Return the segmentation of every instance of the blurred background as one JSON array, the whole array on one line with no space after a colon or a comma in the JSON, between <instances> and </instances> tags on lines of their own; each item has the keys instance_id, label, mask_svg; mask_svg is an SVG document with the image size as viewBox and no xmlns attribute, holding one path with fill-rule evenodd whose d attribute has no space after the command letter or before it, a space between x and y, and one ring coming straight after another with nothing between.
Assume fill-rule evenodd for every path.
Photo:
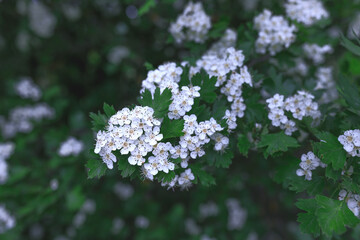
<instances>
[{"instance_id":1,"label":"blurred background","mask_svg":"<svg viewBox=\"0 0 360 240\"><path fill-rule=\"evenodd\" d=\"M203 5L213 24L218 23L218 32L212 32L212 37L204 44L186 43L182 45L176 44L168 31L169 26L182 11L187 2L183 0L143 1L124 0L52 1L1 0L0 6L0 115L4 122L16 108L45 103L53 109L48 119L35 122L29 131L8 135L3 128L0 142L12 142L15 146L14 154L8 159L8 179L0 188L0 203L16 221L13 228L6 230L6 223L0 223L0 239L145 239L312 239L308 236L300 233L296 220L297 211L294 207L295 192L284 191L283 186L268 178L273 175L269 161L248 163L252 159L236 156L229 169L217 169L215 186L208 187L196 186L187 191L169 191L153 182L124 179L115 170L100 179L87 179L86 163L94 144L94 134L91 128L89 113L101 110L104 102L114 105L116 109L136 103L142 80L146 78L148 70L168 61L179 62L199 58L214 41L229 27L238 31L241 37L255 16L265 8L269 8L276 14L284 14L283 1L275 0L207 0ZM350 26L360 26L360 1L345 0L341 1L323 1L331 17L326 23L319 43L336 43L340 32L351 37ZM41 98L34 100L25 99L17 96L15 86L21 79L30 79L42 90ZM77 156L62 157L57 153L59 147L70 135L84 142L84 152ZM349 56L341 55L341 65L359 71L356 60L348 60ZM251 39L239 37L237 47L248 46L251 51Z\"/></svg>"}]
</instances>

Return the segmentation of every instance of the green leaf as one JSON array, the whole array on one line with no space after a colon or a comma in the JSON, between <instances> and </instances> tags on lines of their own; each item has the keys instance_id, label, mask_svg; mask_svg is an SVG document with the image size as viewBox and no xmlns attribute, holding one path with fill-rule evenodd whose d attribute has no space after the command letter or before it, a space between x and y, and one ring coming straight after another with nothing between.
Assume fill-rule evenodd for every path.
<instances>
[{"instance_id":1,"label":"green leaf","mask_svg":"<svg viewBox=\"0 0 360 240\"><path fill-rule=\"evenodd\" d=\"M323 233L328 236L332 236L333 233L340 234L344 233L346 230L346 226L354 226L359 223L359 219L355 217L355 216L349 209L345 201L340 201L328 198L328 197L317 195L315 199L317 204L316 214L318 219L319 224Z\"/></svg>"},{"instance_id":2,"label":"green leaf","mask_svg":"<svg viewBox=\"0 0 360 240\"><path fill-rule=\"evenodd\" d=\"M355 44L348 39L347 39L342 33L340 37L341 43L341 45L348 49L349 51L358 56L360 56L360 46L355 45Z\"/></svg>"},{"instance_id":3,"label":"green leaf","mask_svg":"<svg viewBox=\"0 0 360 240\"><path fill-rule=\"evenodd\" d=\"M210 38L215 38L215 39L223 36L224 35L224 31L228 28L229 22L229 20L228 19L224 19L215 23L212 28L209 32L208 34Z\"/></svg>"},{"instance_id":4,"label":"green leaf","mask_svg":"<svg viewBox=\"0 0 360 240\"><path fill-rule=\"evenodd\" d=\"M223 168L228 168L231 164L234 156L233 152L229 149L223 152L219 152L212 149L208 149L207 151L206 149L206 154L205 156L208 161L213 165L218 168L220 167Z\"/></svg>"},{"instance_id":5,"label":"green leaf","mask_svg":"<svg viewBox=\"0 0 360 240\"><path fill-rule=\"evenodd\" d=\"M107 168L106 164L101 161L102 160L95 159L91 159L87 162L86 166L88 169L88 178L91 179L97 177L95 178L99 178L103 176L106 172Z\"/></svg>"},{"instance_id":6,"label":"green leaf","mask_svg":"<svg viewBox=\"0 0 360 240\"><path fill-rule=\"evenodd\" d=\"M179 84L179 87L186 86L190 85L190 81L189 74L190 68L187 64L187 66L183 67L183 70Z\"/></svg>"},{"instance_id":7,"label":"green leaf","mask_svg":"<svg viewBox=\"0 0 360 240\"><path fill-rule=\"evenodd\" d=\"M106 126L108 121L107 117L99 112L98 114L92 113L90 113L90 118L92 119L92 123L93 127L92 129L95 131L104 130Z\"/></svg>"},{"instance_id":8,"label":"green leaf","mask_svg":"<svg viewBox=\"0 0 360 240\"><path fill-rule=\"evenodd\" d=\"M137 167L136 165L132 165L128 163L128 156L126 155L120 155L120 157L117 153L118 165L118 170L122 171L121 172L122 177L124 177L125 178L130 176L136 171Z\"/></svg>"},{"instance_id":9,"label":"green leaf","mask_svg":"<svg viewBox=\"0 0 360 240\"><path fill-rule=\"evenodd\" d=\"M299 213L298 215L298 219L297 219L300 224L300 228L302 232L312 234L316 236L317 237L320 233L320 227L318 221L317 223L317 218L315 214L317 208L317 204L315 199L299 199L296 205L299 209L306 211L306 213Z\"/></svg>"},{"instance_id":10,"label":"green leaf","mask_svg":"<svg viewBox=\"0 0 360 240\"><path fill-rule=\"evenodd\" d=\"M348 78L343 75L339 75L338 88L339 92L346 101L347 104L352 108L354 112L360 115L360 96L359 91L356 85L352 84Z\"/></svg>"},{"instance_id":11,"label":"green leaf","mask_svg":"<svg viewBox=\"0 0 360 240\"><path fill-rule=\"evenodd\" d=\"M215 185L216 183L214 177L213 177L205 171L201 169L201 167L199 165L193 164L191 167L192 172L196 178L197 179L200 181L203 186L208 186Z\"/></svg>"},{"instance_id":12,"label":"green leaf","mask_svg":"<svg viewBox=\"0 0 360 240\"><path fill-rule=\"evenodd\" d=\"M350 192L358 194L360 193L359 185L355 182L353 180L351 177L346 177L348 176L344 177L343 176L343 180L341 184L341 187L345 189Z\"/></svg>"},{"instance_id":13,"label":"green leaf","mask_svg":"<svg viewBox=\"0 0 360 240\"><path fill-rule=\"evenodd\" d=\"M294 177L289 180L289 189L298 193L301 192L307 191L310 195L314 195L322 193L323 190L325 185L325 182L323 177L315 176L314 175L311 181L309 181L304 179L304 177L297 176L295 171L293 172L293 176Z\"/></svg>"},{"instance_id":14,"label":"green leaf","mask_svg":"<svg viewBox=\"0 0 360 240\"><path fill-rule=\"evenodd\" d=\"M288 148L293 147L298 147L299 145L296 139L292 137L286 135L282 132L278 133L265 135L262 136L261 140L258 144L257 146L261 148L262 147L266 147L266 149L264 153L265 158L266 158L270 155L272 155L277 152L284 152L288 150Z\"/></svg>"},{"instance_id":15,"label":"green leaf","mask_svg":"<svg viewBox=\"0 0 360 240\"><path fill-rule=\"evenodd\" d=\"M164 92L160 93L160 88L156 88L153 98L150 91L146 89L143 93L141 98L138 99L138 102L143 106L147 106L151 107L154 111L154 117L157 118L161 118L165 117L168 112L169 105L170 105L172 101L171 98L172 97L171 90L167 88L162 91Z\"/></svg>"},{"instance_id":16,"label":"green leaf","mask_svg":"<svg viewBox=\"0 0 360 240\"><path fill-rule=\"evenodd\" d=\"M112 105L110 106L109 104L105 103L104 104L103 108L105 113L108 118L109 118L115 114L116 114L116 110L115 109Z\"/></svg>"},{"instance_id":17,"label":"green leaf","mask_svg":"<svg viewBox=\"0 0 360 240\"><path fill-rule=\"evenodd\" d=\"M138 12L138 15L141 16L148 12L149 12L150 9L155 7L156 5L156 1L154 0L147 0L145 4L142 6L140 8Z\"/></svg>"},{"instance_id":18,"label":"green leaf","mask_svg":"<svg viewBox=\"0 0 360 240\"><path fill-rule=\"evenodd\" d=\"M341 176L341 170L337 170L337 171L332 168L331 164L328 164L325 171L325 176L328 178L333 179L331 180L337 181Z\"/></svg>"},{"instance_id":19,"label":"green leaf","mask_svg":"<svg viewBox=\"0 0 360 240\"><path fill-rule=\"evenodd\" d=\"M251 146L251 144L246 135L242 134L239 134L238 139L238 147L240 154L241 154L247 157L249 149Z\"/></svg>"},{"instance_id":20,"label":"green leaf","mask_svg":"<svg viewBox=\"0 0 360 240\"><path fill-rule=\"evenodd\" d=\"M209 103L213 103L215 100L217 96L215 92L217 88L215 85L217 81L217 79L216 77L212 77L210 78L206 78L208 79L204 80L203 84L199 92L200 94L200 98L206 102Z\"/></svg>"},{"instance_id":21,"label":"green leaf","mask_svg":"<svg viewBox=\"0 0 360 240\"><path fill-rule=\"evenodd\" d=\"M175 120L171 120L167 117L165 117L161 125L161 132L163 135L163 140L175 137L179 137L184 135L183 129L184 127L184 120L182 119Z\"/></svg>"},{"instance_id":22,"label":"green leaf","mask_svg":"<svg viewBox=\"0 0 360 240\"><path fill-rule=\"evenodd\" d=\"M313 148L314 146L315 151L322 161L327 164L332 164L334 170L342 169L343 168L346 161L346 152L344 151L342 146L335 136L330 133L326 132L321 132L315 135L321 141L319 142L313 143Z\"/></svg>"},{"instance_id":23,"label":"green leaf","mask_svg":"<svg viewBox=\"0 0 360 240\"><path fill-rule=\"evenodd\" d=\"M200 86L201 88L199 92L200 94L200 99L208 103L213 103L216 99L217 96L215 92L218 89L215 86L217 79L218 78L214 77L209 78L209 75L202 69L199 73L195 74L191 79L191 82L193 86Z\"/></svg>"},{"instance_id":24,"label":"green leaf","mask_svg":"<svg viewBox=\"0 0 360 240\"><path fill-rule=\"evenodd\" d=\"M297 178L299 177L295 174L297 169L299 168L299 161L297 158L291 157L286 156L279 159L278 163L275 168L276 170L274 176L274 181L278 183L282 183L285 188L288 188L289 184L291 183L291 179Z\"/></svg>"},{"instance_id":25,"label":"green leaf","mask_svg":"<svg viewBox=\"0 0 360 240\"><path fill-rule=\"evenodd\" d=\"M162 172L158 172L158 174L156 176L158 180L164 182L164 183L168 183L172 181L175 177L175 172L173 171L169 171L169 173Z\"/></svg>"},{"instance_id":26,"label":"green leaf","mask_svg":"<svg viewBox=\"0 0 360 240\"><path fill-rule=\"evenodd\" d=\"M213 105L212 116L214 119L218 121L218 123L223 120L223 118L228 107L227 106L227 101L223 98L217 98Z\"/></svg>"},{"instance_id":27,"label":"green leaf","mask_svg":"<svg viewBox=\"0 0 360 240\"><path fill-rule=\"evenodd\" d=\"M153 65L151 63L147 62L145 62L144 65L147 71L150 71L155 69Z\"/></svg>"}]
</instances>

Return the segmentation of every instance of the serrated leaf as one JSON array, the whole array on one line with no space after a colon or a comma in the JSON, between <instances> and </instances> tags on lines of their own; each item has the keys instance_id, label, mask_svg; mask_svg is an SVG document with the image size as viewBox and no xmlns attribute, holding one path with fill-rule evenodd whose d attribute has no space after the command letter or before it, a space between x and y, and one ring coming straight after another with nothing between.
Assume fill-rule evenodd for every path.
<instances>
[{"instance_id":1,"label":"serrated leaf","mask_svg":"<svg viewBox=\"0 0 360 240\"><path fill-rule=\"evenodd\" d=\"M121 155L117 154L118 164L118 170L122 171L121 172L122 177L127 178L125 177L129 177L136 171L137 167L138 166L129 164L128 160L128 156L126 155Z\"/></svg>"},{"instance_id":2,"label":"serrated leaf","mask_svg":"<svg viewBox=\"0 0 360 240\"><path fill-rule=\"evenodd\" d=\"M296 205L299 209L306 211L306 213L299 213L298 215L298 219L297 219L300 224L300 228L302 232L312 234L316 236L320 235L320 227L317 221L317 218L315 214L316 212L317 207L316 200L314 199L299 199Z\"/></svg>"},{"instance_id":3,"label":"serrated leaf","mask_svg":"<svg viewBox=\"0 0 360 240\"><path fill-rule=\"evenodd\" d=\"M207 173L206 171L202 170L200 166L198 165L193 164L191 167L192 172L196 178L197 179L200 181L203 186L208 186L217 184L216 183L214 177Z\"/></svg>"},{"instance_id":4,"label":"serrated leaf","mask_svg":"<svg viewBox=\"0 0 360 240\"><path fill-rule=\"evenodd\" d=\"M90 117L92 120L92 124L93 128L91 128L95 131L97 131L104 130L107 124L108 119L107 118L104 114L98 113L99 114L91 113L90 112Z\"/></svg>"},{"instance_id":5,"label":"serrated leaf","mask_svg":"<svg viewBox=\"0 0 360 240\"><path fill-rule=\"evenodd\" d=\"M86 166L88 169L88 178L91 179L97 177L95 178L99 178L105 175L107 168L106 164L101 161L102 160L95 159L91 159L87 162Z\"/></svg>"},{"instance_id":6,"label":"serrated leaf","mask_svg":"<svg viewBox=\"0 0 360 240\"><path fill-rule=\"evenodd\" d=\"M343 189L345 189L350 192L358 194L360 193L360 190L358 184L354 182L352 178L350 177L344 177L342 182L341 185Z\"/></svg>"},{"instance_id":7,"label":"serrated leaf","mask_svg":"<svg viewBox=\"0 0 360 240\"><path fill-rule=\"evenodd\" d=\"M328 164L325 170L325 175L326 177L331 179L335 181L337 181L341 176L341 170L337 170L337 171L332 168L331 164Z\"/></svg>"},{"instance_id":8,"label":"serrated leaf","mask_svg":"<svg viewBox=\"0 0 360 240\"><path fill-rule=\"evenodd\" d=\"M335 136L328 132L321 132L315 135L321 141L319 142L313 143L313 146L317 155L324 163L328 164L332 164L334 170L342 169L343 168L346 161L346 152L344 151L342 146L338 140Z\"/></svg>"},{"instance_id":9,"label":"serrated leaf","mask_svg":"<svg viewBox=\"0 0 360 240\"><path fill-rule=\"evenodd\" d=\"M184 122L186 122L182 119L171 120L167 117L165 117L161 125L161 132L163 135L163 140L175 137L179 137L184 135L183 129L184 127Z\"/></svg>"},{"instance_id":10,"label":"serrated leaf","mask_svg":"<svg viewBox=\"0 0 360 240\"><path fill-rule=\"evenodd\" d=\"M282 132L279 133L263 135L261 138L261 141L259 142L257 146L261 148L262 147L266 147L266 149L264 153L264 155L267 159L268 156L278 152L284 152L288 150L288 148L294 147L298 147L299 145L296 139L292 137L286 135Z\"/></svg>"},{"instance_id":11,"label":"serrated leaf","mask_svg":"<svg viewBox=\"0 0 360 240\"><path fill-rule=\"evenodd\" d=\"M191 84L194 86L200 86L200 92L199 90L200 95L200 99L208 103L213 103L216 99L217 96L215 92L217 88L215 85L217 81L217 77L213 77L209 78L209 75L202 69L199 73L195 74L191 79Z\"/></svg>"},{"instance_id":12,"label":"serrated leaf","mask_svg":"<svg viewBox=\"0 0 360 240\"><path fill-rule=\"evenodd\" d=\"M234 156L233 152L229 149L223 152L219 152L212 149L208 149L206 152L205 158L213 165L218 168L220 167L223 168L228 168L231 164Z\"/></svg>"},{"instance_id":13,"label":"serrated leaf","mask_svg":"<svg viewBox=\"0 0 360 240\"><path fill-rule=\"evenodd\" d=\"M324 188L325 184L324 178L322 177L317 176L313 177L311 181L306 180L302 177L296 175L295 170L294 173L293 178L289 179L289 189L298 193L306 191L311 195L321 194Z\"/></svg>"},{"instance_id":14,"label":"serrated leaf","mask_svg":"<svg viewBox=\"0 0 360 240\"><path fill-rule=\"evenodd\" d=\"M340 74L338 78L337 84L338 90L339 92L346 101L346 102L353 110L353 112L358 113L356 114L360 115L360 94L358 89L356 85L350 82L349 78L341 74Z\"/></svg>"},{"instance_id":15,"label":"serrated leaf","mask_svg":"<svg viewBox=\"0 0 360 240\"><path fill-rule=\"evenodd\" d=\"M242 134L239 134L238 139L238 147L240 154L241 154L247 157L249 149L251 145L251 144L246 135Z\"/></svg>"},{"instance_id":16,"label":"serrated leaf","mask_svg":"<svg viewBox=\"0 0 360 240\"><path fill-rule=\"evenodd\" d=\"M156 88L155 93L154 91L154 96L152 96L151 92L147 89L142 93L141 98L138 99L138 102L143 106L147 106L151 107L154 111L154 117L157 118L161 118L165 117L168 112L169 105L170 105L172 101L171 99L172 95L171 90L167 88L162 91L164 92L160 93L160 88Z\"/></svg>"},{"instance_id":17,"label":"serrated leaf","mask_svg":"<svg viewBox=\"0 0 360 240\"><path fill-rule=\"evenodd\" d=\"M115 109L112 105L110 106L109 104L105 103L104 104L103 108L105 113L108 118L109 118L115 114L116 114L116 110Z\"/></svg>"},{"instance_id":18,"label":"serrated leaf","mask_svg":"<svg viewBox=\"0 0 360 240\"><path fill-rule=\"evenodd\" d=\"M347 206L346 202L332 199L324 196L319 195L315 197L317 205L316 214L319 224L323 233L328 236L332 236L333 233L340 234L344 233L346 230L346 226L353 226L359 223L359 219L355 217L355 215L351 212Z\"/></svg>"},{"instance_id":19,"label":"serrated leaf","mask_svg":"<svg viewBox=\"0 0 360 240\"><path fill-rule=\"evenodd\" d=\"M206 78L208 79L204 80L203 84L199 92L200 94L200 98L206 102L209 103L213 103L215 100L217 96L215 92L217 88L215 85L217 81L217 79L216 77L212 77L210 78Z\"/></svg>"},{"instance_id":20,"label":"serrated leaf","mask_svg":"<svg viewBox=\"0 0 360 240\"><path fill-rule=\"evenodd\" d=\"M217 98L213 105L212 116L215 120L219 121L223 120L223 118L227 109L228 109L227 105L227 101L223 98L219 98L218 100Z\"/></svg>"},{"instance_id":21,"label":"serrated leaf","mask_svg":"<svg viewBox=\"0 0 360 240\"><path fill-rule=\"evenodd\" d=\"M179 86L179 87L186 86L190 85L190 79L189 74L190 68L187 64L184 68L183 66L183 71L180 79Z\"/></svg>"},{"instance_id":22,"label":"serrated leaf","mask_svg":"<svg viewBox=\"0 0 360 240\"><path fill-rule=\"evenodd\" d=\"M161 172L159 172L156 176L158 180L162 182L167 183L171 182L175 177L175 172L173 171L169 171L169 173Z\"/></svg>"}]
</instances>

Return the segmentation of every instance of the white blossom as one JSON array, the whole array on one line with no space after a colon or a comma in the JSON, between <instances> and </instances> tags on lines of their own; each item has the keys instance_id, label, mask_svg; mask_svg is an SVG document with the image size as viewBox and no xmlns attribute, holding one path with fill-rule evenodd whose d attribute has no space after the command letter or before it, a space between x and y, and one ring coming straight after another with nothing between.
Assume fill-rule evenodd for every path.
<instances>
[{"instance_id":1,"label":"white blossom","mask_svg":"<svg viewBox=\"0 0 360 240\"><path fill-rule=\"evenodd\" d=\"M211 28L211 24L210 17L205 14L203 7L201 2L195 3L189 2L186 6L183 13L178 17L175 23L172 23L169 30L175 39L178 44L186 40L189 41L199 42L200 43L205 41L209 30Z\"/></svg>"},{"instance_id":2,"label":"white blossom","mask_svg":"<svg viewBox=\"0 0 360 240\"><path fill-rule=\"evenodd\" d=\"M84 147L84 145L82 141L80 141L73 137L69 137L66 141L62 143L58 151L59 155L63 157L72 156L77 156L83 151Z\"/></svg>"},{"instance_id":3,"label":"white blossom","mask_svg":"<svg viewBox=\"0 0 360 240\"><path fill-rule=\"evenodd\" d=\"M257 53L265 54L268 50L271 55L274 55L285 47L288 48L295 39L295 34L293 33L297 30L295 26L288 23L283 16L272 16L272 12L266 9L260 14L254 18L255 29L259 31L258 38L255 43Z\"/></svg>"},{"instance_id":4,"label":"white blossom","mask_svg":"<svg viewBox=\"0 0 360 240\"><path fill-rule=\"evenodd\" d=\"M325 8L324 7L321 1L317 0L288 0L288 1L285 5L286 13L289 18L298 22L302 23L307 26L313 25L316 22L323 18L327 18L329 15Z\"/></svg>"}]
</instances>

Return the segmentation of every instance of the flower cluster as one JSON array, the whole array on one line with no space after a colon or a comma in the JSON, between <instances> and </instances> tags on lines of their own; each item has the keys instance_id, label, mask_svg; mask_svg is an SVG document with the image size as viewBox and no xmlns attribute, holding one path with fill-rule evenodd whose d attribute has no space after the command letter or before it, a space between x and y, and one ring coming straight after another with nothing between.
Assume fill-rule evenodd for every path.
<instances>
[{"instance_id":1,"label":"flower cluster","mask_svg":"<svg viewBox=\"0 0 360 240\"><path fill-rule=\"evenodd\" d=\"M345 131L343 135L341 135L338 137L338 141L343 145L344 150L352 156L355 157L360 157L360 130L358 129L354 129L356 130L349 130Z\"/></svg>"},{"instance_id":2,"label":"flower cluster","mask_svg":"<svg viewBox=\"0 0 360 240\"><path fill-rule=\"evenodd\" d=\"M33 128L33 121L38 122L44 119L51 119L54 115L54 110L44 103L40 103L33 106L18 107L13 109L10 113L9 120L6 120L2 118L0 120L0 126L2 133L5 138L9 138L13 137L18 133L26 133L30 132Z\"/></svg>"},{"instance_id":3,"label":"flower cluster","mask_svg":"<svg viewBox=\"0 0 360 240\"><path fill-rule=\"evenodd\" d=\"M202 219L209 218L207 217L217 216L219 213L219 209L216 203L212 202L205 203L200 205L199 208L199 217Z\"/></svg>"},{"instance_id":4,"label":"flower cluster","mask_svg":"<svg viewBox=\"0 0 360 240\"><path fill-rule=\"evenodd\" d=\"M112 163L117 161L116 156L111 152L119 151L121 155L129 155L128 160L129 164L141 166L144 177L153 180L153 178L160 171L167 173L175 170L175 164L169 159L182 159L181 166L187 169L189 158L195 159L205 154L203 146L210 141L210 137L217 131L224 129L212 118L209 120L198 123L195 115L186 115L183 117L185 122L183 131L185 135L180 137L179 145L174 146L169 142L159 142L164 138L160 131L161 122L152 116L154 112L152 108L137 106L132 110L125 108L118 112L109 119L107 130L98 132L95 153L99 154L110 169L114 168ZM162 184L172 188L176 185L186 188L190 186L194 176L189 168L177 176L170 183Z\"/></svg>"},{"instance_id":5,"label":"flower cluster","mask_svg":"<svg viewBox=\"0 0 360 240\"><path fill-rule=\"evenodd\" d=\"M203 69L208 73L210 77L216 77L217 79L215 86L220 87L220 92L226 96L227 101L231 103L231 110L227 110L224 117L226 119L229 130L235 129L237 125L235 119L243 117L246 106L242 97L242 85L245 83L252 87L252 79L247 67L243 65L244 60L245 58L241 50L236 50L232 47L229 47L220 56L219 53L215 54L205 55L196 62L196 66L190 68L190 74L193 75Z\"/></svg>"},{"instance_id":6,"label":"flower cluster","mask_svg":"<svg viewBox=\"0 0 360 240\"><path fill-rule=\"evenodd\" d=\"M290 135L297 130L296 126L294 121L289 119L287 115L285 115L285 111L290 112L293 118L300 120L304 117L310 116L315 119L320 117L320 112L318 109L318 104L315 102L313 102L314 96L304 91L299 91L293 96L289 97L285 99L283 95L276 94L271 98L267 99L268 107L270 110L268 117L272 122L272 125L278 127L285 130L285 134Z\"/></svg>"},{"instance_id":7,"label":"flower cluster","mask_svg":"<svg viewBox=\"0 0 360 240\"><path fill-rule=\"evenodd\" d=\"M169 107L169 111L168 115L169 119L178 119L183 118L185 114L191 110L194 103L194 98L199 97L200 97L200 87L196 86L192 86L188 87L186 86L182 86L181 91L177 91L176 88L173 88L173 94L172 98L173 100Z\"/></svg>"},{"instance_id":8,"label":"flower cluster","mask_svg":"<svg viewBox=\"0 0 360 240\"><path fill-rule=\"evenodd\" d=\"M166 88L168 88L172 91L173 95L179 93L179 87L178 83L181 79L181 75L183 71L181 67L177 67L175 63L165 63L167 64L160 65L157 69L149 71L146 79L142 81L142 87L141 92L142 92L146 89L148 89L152 94L154 93L156 88L159 87L161 92Z\"/></svg>"},{"instance_id":9,"label":"flower cluster","mask_svg":"<svg viewBox=\"0 0 360 240\"><path fill-rule=\"evenodd\" d=\"M126 200L130 198L133 194L134 193L134 189L131 185L119 182L117 182L114 186L114 188L113 189L115 194L122 200Z\"/></svg>"},{"instance_id":10,"label":"flower cluster","mask_svg":"<svg viewBox=\"0 0 360 240\"><path fill-rule=\"evenodd\" d=\"M325 59L324 56L324 55L328 53L332 53L333 50L331 46L329 45L320 46L316 44L304 44L303 46L303 50L306 57L312 60L315 65L323 63Z\"/></svg>"},{"instance_id":11,"label":"flower cluster","mask_svg":"<svg viewBox=\"0 0 360 240\"><path fill-rule=\"evenodd\" d=\"M12 154L14 150L15 147L14 144L9 142L10 143L4 143L0 144L0 184L4 184L6 181L8 177L8 167L6 161Z\"/></svg>"},{"instance_id":12,"label":"flower cluster","mask_svg":"<svg viewBox=\"0 0 360 240\"><path fill-rule=\"evenodd\" d=\"M97 134L95 153L99 154L107 165L109 169L113 169L113 162L116 162L116 157L112 152L118 150L123 155L131 154L128 160L131 165L137 165L141 166L145 161L144 157L155 148L157 149L160 147L158 143L164 136L160 133L160 126L161 122L153 117L153 108L137 106L132 110L125 108L118 112L109 119L108 126L106 131L99 131Z\"/></svg>"},{"instance_id":13,"label":"flower cluster","mask_svg":"<svg viewBox=\"0 0 360 240\"><path fill-rule=\"evenodd\" d=\"M304 25L309 26L313 24L323 18L327 18L329 14L328 13L324 7L321 1L315 0L287 0L289 1L285 5L287 16L291 19L304 24Z\"/></svg>"},{"instance_id":14,"label":"flower cluster","mask_svg":"<svg viewBox=\"0 0 360 240\"><path fill-rule=\"evenodd\" d=\"M356 217L360 217L360 195L358 194L354 194L343 189L339 193L339 198L337 198L341 201L343 201L345 200L349 209L351 210Z\"/></svg>"},{"instance_id":15,"label":"flower cluster","mask_svg":"<svg viewBox=\"0 0 360 240\"><path fill-rule=\"evenodd\" d=\"M247 211L241 207L239 202L237 199L231 198L226 201L226 204L229 212L228 219L228 230L240 230L243 226L244 225L247 218Z\"/></svg>"},{"instance_id":16,"label":"flower cluster","mask_svg":"<svg viewBox=\"0 0 360 240\"><path fill-rule=\"evenodd\" d=\"M321 103L328 103L336 99L337 99L338 95L335 82L333 78L333 71L332 67L319 67L316 72L316 84L317 84L315 88L317 90L325 90L322 95L320 100L318 101Z\"/></svg>"},{"instance_id":17,"label":"flower cluster","mask_svg":"<svg viewBox=\"0 0 360 240\"><path fill-rule=\"evenodd\" d=\"M272 12L266 9L254 19L255 28L259 31L258 39L256 41L256 51L259 53L265 54L268 49L271 55L274 55L285 47L287 49L295 39L295 35L296 27L288 23L283 16L272 16Z\"/></svg>"},{"instance_id":18,"label":"flower cluster","mask_svg":"<svg viewBox=\"0 0 360 240\"><path fill-rule=\"evenodd\" d=\"M113 48L112 48L109 53L107 57L108 61L113 64L117 64L121 63L122 60L127 57L130 53L129 49L127 47L123 46L117 46Z\"/></svg>"},{"instance_id":19,"label":"flower cluster","mask_svg":"<svg viewBox=\"0 0 360 240\"><path fill-rule=\"evenodd\" d=\"M320 159L317 157L316 157L314 153L310 151L306 154L302 154L301 159L301 161L299 165L300 167L301 168L297 170L296 173L299 176L305 176L305 179L310 181L312 178L312 173L311 171L315 170L319 166L323 168L326 167L326 164L322 163Z\"/></svg>"},{"instance_id":20,"label":"flower cluster","mask_svg":"<svg viewBox=\"0 0 360 240\"><path fill-rule=\"evenodd\" d=\"M195 3L189 2L184 11L177 19L175 23L172 23L169 30L177 42L180 43L185 40L198 42L200 43L205 41L207 33L211 27L210 17L206 15L206 14L201 3Z\"/></svg>"},{"instance_id":21,"label":"flower cluster","mask_svg":"<svg viewBox=\"0 0 360 240\"><path fill-rule=\"evenodd\" d=\"M36 101L39 100L42 94L42 93L38 86L35 84L33 82L30 78L26 77L24 77L16 84L15 89L16 93L21 97L25 99L31 99Z\"/></svg>"},{"instance_id":22,"label":"flower cluster","mask_svg":"<svg viewBox=\"0 0 360 240\"><path fill-rule=\"evenodd\" d=\"M18 12L23 15L27 14L29 18L30 26L31 30L36 34L41 37L47 38L52 36L55 28L56 22L57 21L55 17L43 3L35 1L36 2L30 1L32 2L27 3L27 1L18 1L17 8Z\"/></svg>"},{"instance_id":23,"label":"flower cluster","mask_svg":"<svg viewBox=\"0 0 360 240\"><path fill-rule=\"evenodd\" d=\"M15 227L16 221L14 217L10 215L6 209L5 210L4 206L0 206L0 234L1 234L14 227Z\"/></svg>"},{"instance_id":24,"label":"flower cluster","mask_svg":"<svg viewBox=\"0 0 360 240\"><path fill-rule=\"evenodd\" d=\"M215 55L219 57L222 57L228 48L235 47L236 42L237 38L237 34L234 30L230 29L227 29L224 34L224 35L219 41L215 42L205 54L206 55Z\"/></svg>"},{"instance_id":25,"label":"flower cluster","mask_svg":"<svg viewBox=\"0 0 360 240\"><path fill-rule=\"evenodd\" d=\"M73 137L69 137L66 141L62 143L58 151L59 155L63 157L71 156L77 156L83 151L84 147L84 143L78 140Z\"/></svg>"}]
</instances>

